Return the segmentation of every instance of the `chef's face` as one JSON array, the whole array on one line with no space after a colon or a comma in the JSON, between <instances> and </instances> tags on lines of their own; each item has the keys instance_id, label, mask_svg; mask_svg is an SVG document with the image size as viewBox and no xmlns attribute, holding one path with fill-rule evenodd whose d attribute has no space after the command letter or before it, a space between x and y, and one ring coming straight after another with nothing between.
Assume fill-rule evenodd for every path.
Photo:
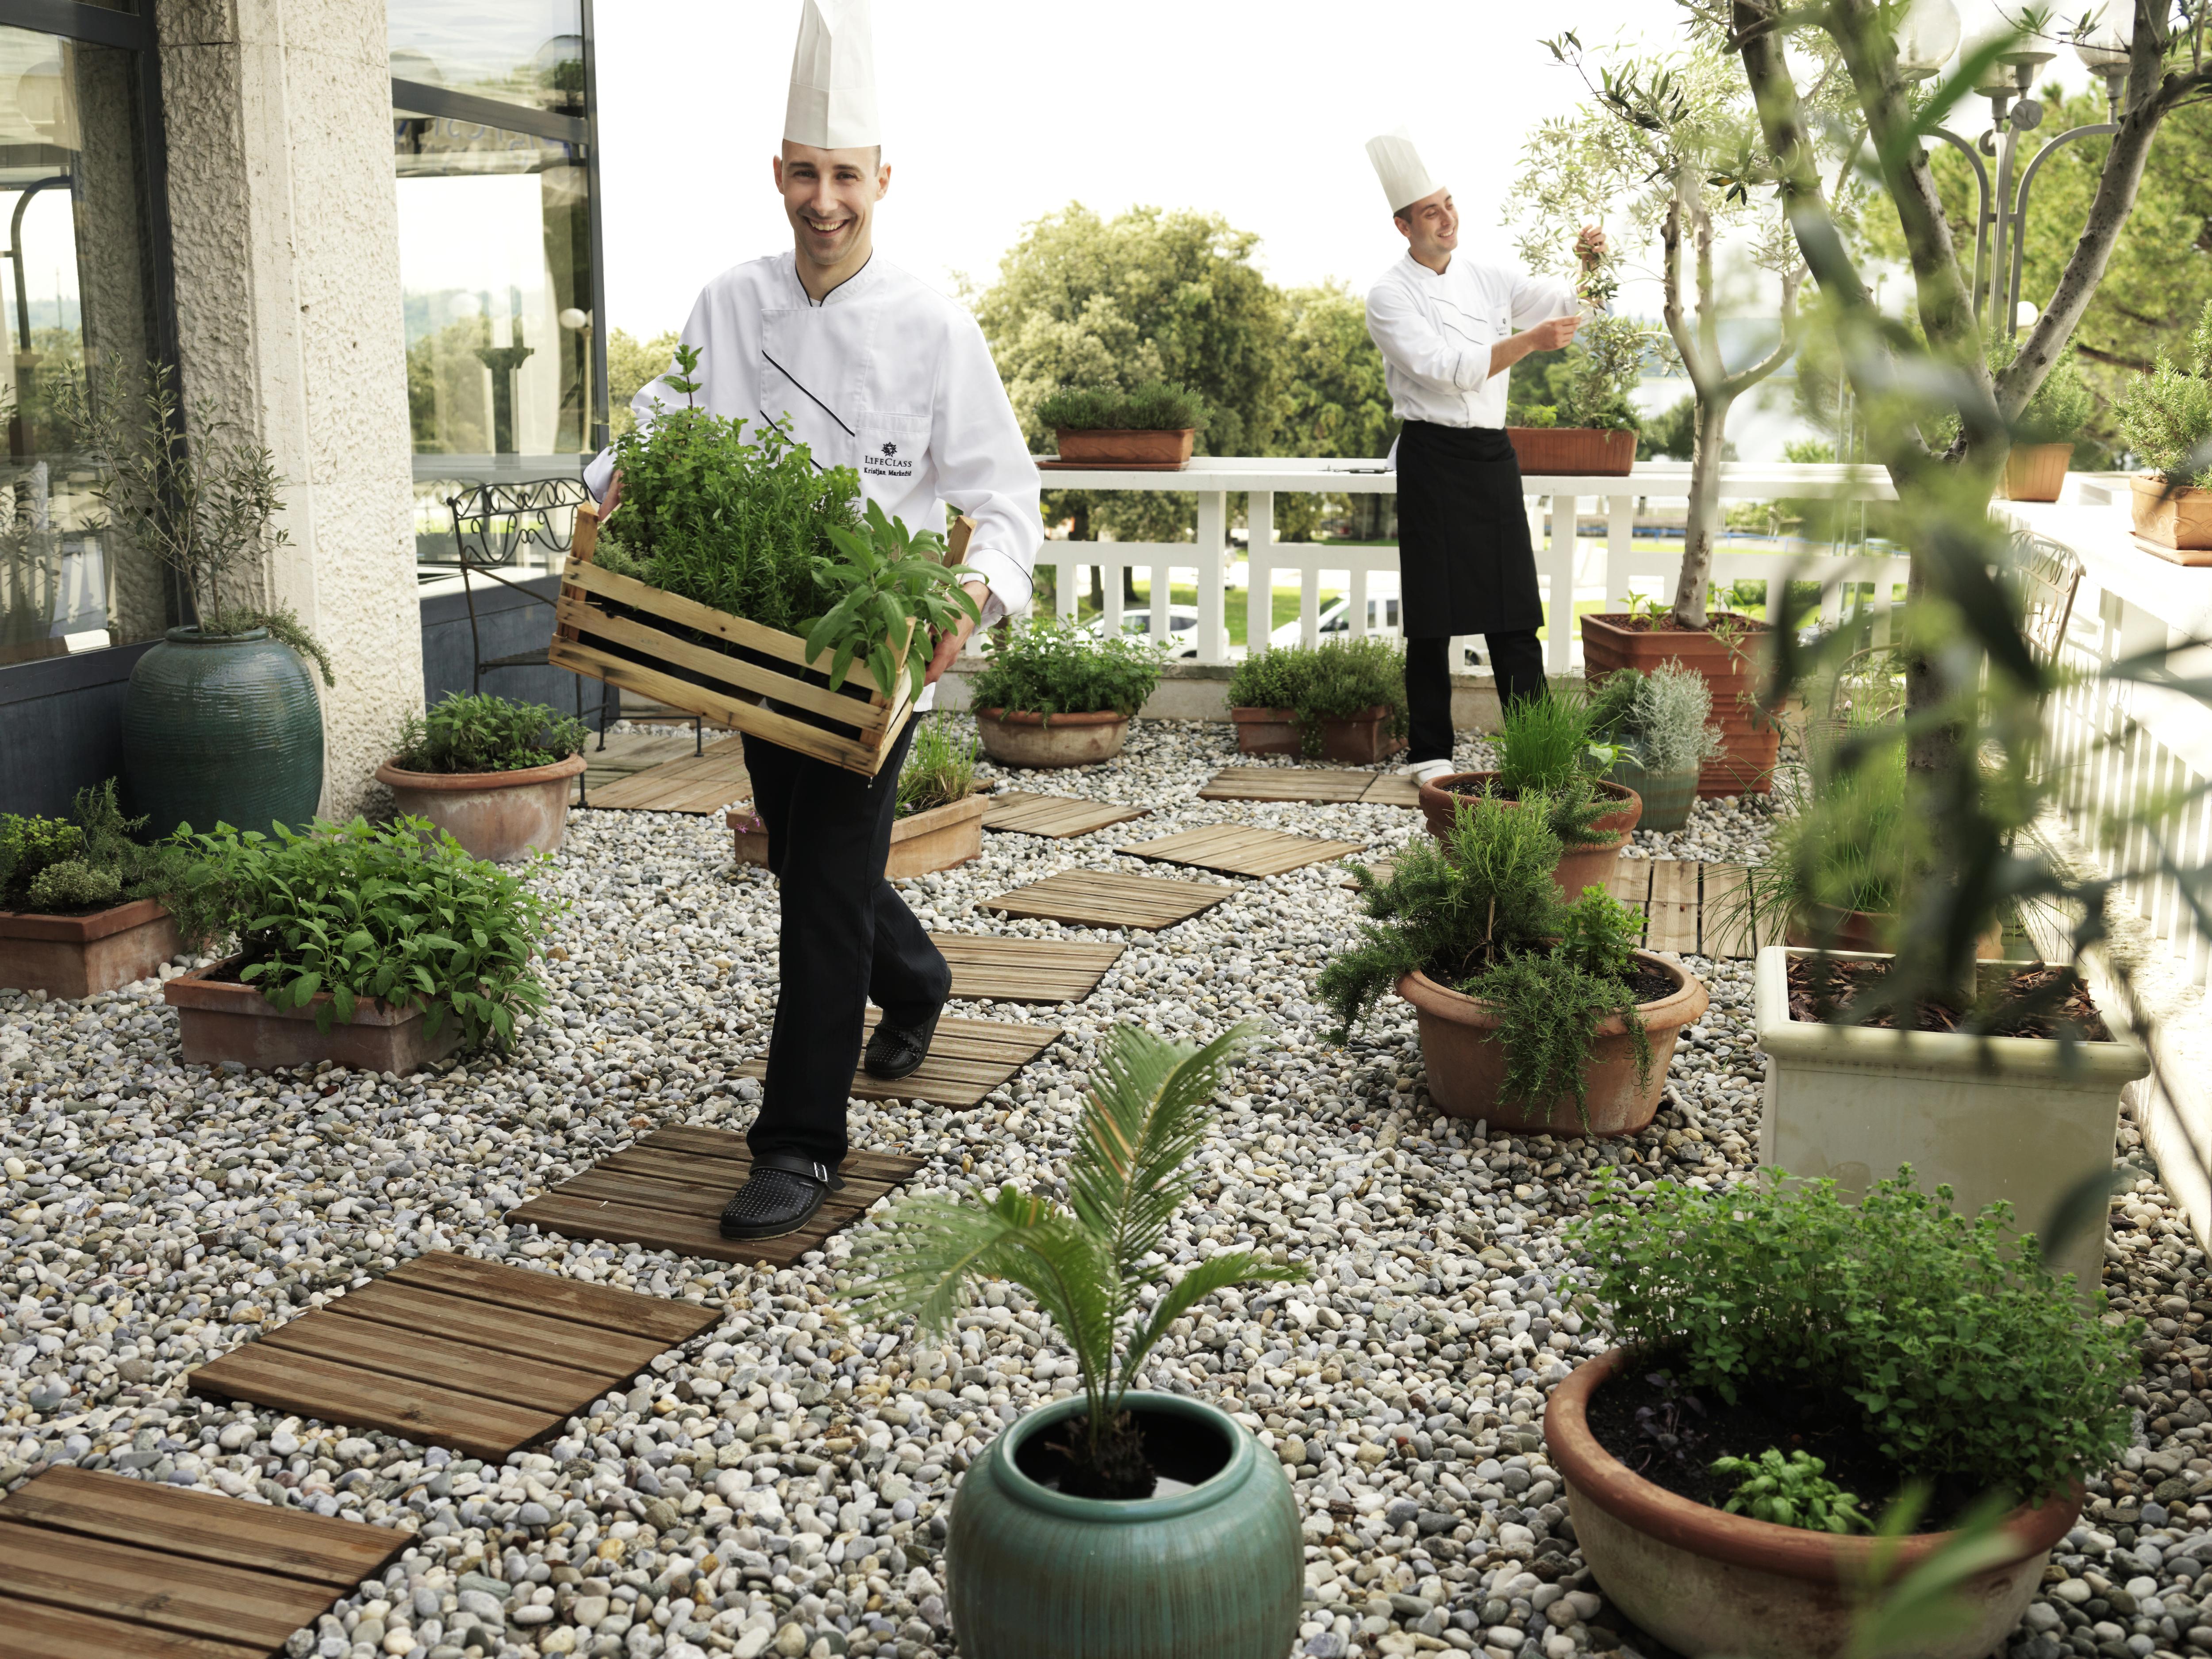
<instances>
[{"instance_id":1,"label":"chef's face","mask_svg":"<svg viewBox=\"0 0 2212 1659\"><path fill-rule=\"evenodd\" d=\"M1441 189L1411 204L1395 217L1395 224L1408 240L1410 250L1417 258L1449 252L1456 248L1459 219L1450 191Z\"/></svg>"},{"instance_id":2,"label":"chef's face","mask_svg":"<svg viewBox=\"0 0 2212 1659\"><path fill-rule=\"evenodd\" d=\"M870 246L873 207L887 191L891 170L881 163L879 147L823 149L787 141L775 163L775 177L793 230L798 251L817 265L835 267Z\"/></svg>"}]
</instances>

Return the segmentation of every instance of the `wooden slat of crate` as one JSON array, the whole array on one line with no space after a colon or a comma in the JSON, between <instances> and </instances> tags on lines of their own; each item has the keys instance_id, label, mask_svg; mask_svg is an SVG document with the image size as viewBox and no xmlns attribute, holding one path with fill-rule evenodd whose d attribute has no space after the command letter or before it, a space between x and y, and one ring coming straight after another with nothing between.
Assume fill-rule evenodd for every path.
<instances>
[{"instance_id":1,"label":"wooden slat of crate","mask_svg":"<svg viewBox=\"0 0 2212 1659\"><path fill-rule=\"evenodd\" d=\"M1374 774L1342 769L1276 767L1230 767L1219 771L1198 793L1199 799L1328 804L1350 804L1362 802L1376 779Z\"/></svg>"},{"instance_id":2,"label":"wooden slat of crate","mask_svg":"<svg viewBox=\"0 0 2212 1659\"><path fill-rule=\"evenodd\" d=\"M732 738L710 746L702 755L688 755L643 769L592 789L590 805L594 809L660 811L708 815L750 797L752 788L740 741Z\"/></svg>"},{"instance_id":3,"label":"wooden slat of crate","mask_svg":"<svg viewBox=\"0 0 2212 1659\"><path fill-rule=\"evenodd\" d=\"M1032 939L976 934L932 933L931 937L953 970L951 994L957 999L1055 1005L1079 1002L1089 995L1127 947L1118 944Z\"/></svg>"},{"instance_id":4,"label":"wooden slat of crate","mask_svg":"<svg viewBox=\"0 0 2212 1659\"><path fill-rule=\"evenodd\" d=\"M1225 886L1133 875L1113 871L1066 871L983 902L978 906L1012 916L1036 918L1068 925L1156 931L1185 921L1231 897L1236 890Z\"/></svg>"},{"instance_id":5,"label":"wooden slat of crate","mask_svg":"<svg viewBox=\"0 0 2212 1659\"><path fill-rule=\"evenodd\" d=\"M850 1155L840 1170L840 1184L807 1227L786 1237L759 1241L727 1241L719 1232L719 1214L750 1170L750 1152L742 1136L727 1131L689 1127L662 1131L603 1161L583 1174L509 1212L509 1222L528 1222L572 1236L636 1243L729 1261L788 1266L854 1220L923 1165L921 1158L865 1152Z\"/></svg>"},{"instance_id":6,"label":"wooden slat of crate","mask_svg":"<svg viewBox=\"0 0 2212 1659\"><path fill-rule=\"evenodd\" d=\"M1269 878L1315 863L1340 858L1363 850L1364 843L1303 836L1244 825L1221 824L1182 832L1117 848L1123 854L1252 878Z\"/></svg>"},{"instance_id":7,"label":"wooden slat of crate","mask_svg":"<svg viewBox=\"0 0 2212 1659\"><path fill-rule=\"evenodd\" d=\"M977 1106L1062 1034L1057 1026L947 1018L939 1021L927 1057L911 1075L890 1082L870 1077L857 1066L849 1091L854 1097L881 1100L925 1100L934 1105L957 1109ZM763 1056L738 1067L738 1077L765 1077L767 1066ZM866 1030L872 1032L881 1014L872 1008L867 1012Z\"/></svg>"},{"instance_id":8,"label":"wooden slat of crate","mask_svg":"<svg viewBox=\"0 0 2212 1659\"><path fill-rule=\"evenodd\" d=\"M1746 888L1748 872L1741 865L1710 863L1701 866L1700 951L1710 958L1726 959L1751 957L1757 954L1759 930L1757 919L1739 896Z\"/></svg>"},{"instance_id":9,"label":"wooden slat of crate","mask_svg":"<svg viewBox=\"0 0 2212 1659\"><path fill-rule=\"evenodd\" d=\"M1685 860L1651 860L1652 878L1644 949L1681 955L1695 953L1698 946L1698 873L1697 863Z\"/></svg>"},{"instance_id":10,"label":"wooden slat of crate","mask_svg":"<svg viewBox=\"0 0 2212 1659\"><path fill-rule=\"evenodd\" d=\"M1061 839L1087 834L1150 814L1151 808L1017 791L995 793L982 823L987 831L1028 834Z\"/></svg>"}]
</instances>

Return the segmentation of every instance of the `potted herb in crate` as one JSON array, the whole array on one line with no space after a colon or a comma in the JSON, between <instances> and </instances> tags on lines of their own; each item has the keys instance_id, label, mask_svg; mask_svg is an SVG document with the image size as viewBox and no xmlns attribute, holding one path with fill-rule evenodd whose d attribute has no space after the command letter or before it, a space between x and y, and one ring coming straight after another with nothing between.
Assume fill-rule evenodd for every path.
<instances>
[{"instance_id":1,"label":"potted herb in crate","mask_svg":"<svg viewBox=\"0 0 2212 1659\"><path fill-rule=\"evenodd\" d=\"M1654 1117L1680 1030L1696 1022L1709 1004L1704 985L1676 963L1634 948L1642 921L1594 886L1567 906L1552 878L1561 853L1541 797L1529 794L1516 807L1480 794L1458 803L1450 830L1442 840L1413 842L1382 883L1362 866L1352 866L1370 920L1360 944L1330 960L1319 979L1319 994L1340 1022L1340 1041L1390 988L1415 1007L1429 1094L1437 1110L1515 1131L1615 1135L1642 1130Z\"/></svg>"},{"instance_id":2,"label":"potted herb in crate","mask_svg":"<svg viewBox=\"0 0 2212 1659\"><path fill-rule=\"evenodd\" d=\"M1153 380L1127 391L1109 386L1066 387L1045 396L1038 406L1038 423L1054 430L1058 457L1046 467L1174 471L1186 466L1192 454L1197 431L1206 424L1207 410L1200 396L1182 386Z\"/></svg>"},{"instance_id":3,"label":"potted herb in crate","mask_svg":"<svg viewBox=\"0 0 2212 1659\"><path fill-rule=\"evenodd\" d=\"M1227 693L1241 753L1297 755L1359 766L1375 765L1404 746L1407 720L1401 650L1392 640L1370 638L1313 647L1276 647L1248 657L1233 671Z\"/></svg>"},{"instance_id":4,"label":"potted herb in crate","mask_svg":"<svg viewBox=\"0 0 2212 1659\"><path fill-rule=\"evenodd\" d=\"M1668 834L1685 829L1695 804L1703 764L1721 748L1721 735L1711 724L1711 690L1705 678L1669 660L1646 674L1635 669L1617 672L1590 695L1592 741L1614 745L1620 751L1607 771L1608 779L1634 792L1641 801L1640 829Z\"/></svg>"},{"instance_id":5,"label":"potted herb in crate","mask_svg":"<svg viewBox=\"0 0 2212 1659\"><path fill-rule=\"evenodd\" d=\"M980 856L988 797L980 792L975 775L975 746L973 739L955 738L941 714L918 727L900 777L886 870L888 878L900 879L952 868ZM753 809L745 805L726 814L726 824L733 832L737 861L767 867L769 862L768 827Z\"/></svg>"},{"instance_id":6,"label":"potted herb in crate","mask_svg":"<svg viewBox=\"0 0 2212 1659\"><path fill-rule=\"evenodd\" d=\"M40 992L70 1000L113 989L154 975L183 945L176 921L157 896L179 881L185 856L173 848L143 845L132 838L145 821L123 818L112 781L79 793L71 820L0 813L0 988Z\"/></svg>"},{"instance_id":7,"label":"potted herb in crate","mask_svg":"<svg viewBox=\"0 0 2212 1659\"><path fill-rule=\"evenodd\" d=\"M234 1061L258 1070L331 1063L371 1072L405 1073L467 1045L512 1043L519 1020L543 1007L546 995L532 963L552 907L512 870L475 859L425 820L403 818L389 825L316 823L307 835L281 828L274 837L227 829L185 839L207 873L195 905L196 932L236 936L239 950L221 963L167 981L163 999L179 1011L184 1060L205 1066Z\"/></svg>"},{"instance_id":8,"label":"potted herb in crate","mask_svg":"<svg viewBox=\"0 0 2212 1659\"><path fill-rule=\"evenodd\" d=\"M1134 1389L1146 1357L1175 1322L1209 1294L1242 1282L1299 1280L1306 1269L1237 1249L1206 1257L1156 1289L1148 1263L1193 1188L1185 1167L1213 1121L1212 1100L1249 1030L1240 1025L1198 1050L1124 1024L1109 1040L1065 1175L1066 1200L1006 1185L993 1198L923 1195L902 1201L859 1255L854 1318L873 1323L911 1313L924 1333L943 1334L978 1280L1009 1280L1030 1295L1073 1352L1083 1389L1012 1423L973 1462L953 1498L945 1556L950 1609L963 1652L975 1659L1281 1659L1297 1637L1304 1554L1297 1507L1283 1468L1236 1419L1201 1398Z\"/></svg>"},{"instance_id":9,"label":"potted herb in crate","mask_svg":"<svg viewBox=\"0 0 2212 1659\"><path fill-rule=\"evenodd\" d=\"M1707 1194L1662 1182L1654 1194L1603 1192L1574 1242L1597 1275L1589 1294L1616 1346L1553 1389L1544 1418L1549 1455L1564 1478L1576 1540L1604 1595L1641 1628L1678 1651L1763 1659L1844 1659L1866 1595L1893 1585L1995 1510L2002 1512L1983 1565L1958 1588L1968 1616L1913 1644L1923 1659L1980 1659L2001 1648L2037 1592L2051 1550L2079 1514L2082 1479L2106 1467L2129 1442L2130 1413L2120 1391L2139 1376L2134 1321L2103 1322L2014 1249L1998 1211L1970 1219L1904 1182L1884 1182L1855 1206L1826 1182L1785 1188L1747 1183ZM1891 1538L1852 1535L1895 1504Z\"/></svg>"},{"instance_id":10,"label":"potted herb in crate","mask_svg":"<svg viewBox=\"0 0 2212 1659\"><path fill-rule=\"evenodd\" d=\"M2118 425L2142 471L2130 481L2136 543L2158 556L2186 564L2212 563L2212 302L2208 302L2188 342L2185 368L2161 352L2152 372L2130 380L2115 406Z\"/></svg>"},{"instance_id":11,"label":"potted herb in crate","mask_svg":"<svg viewBox=\"0 0 2212 1659\"><path fill-rule=\"evenodd\" d=\"M377 770L376 779L391 789L400 814L422 817L453 836L474 857L501 862L558 850L562 842L573 784L586 766L581 752L590 734L584 723L541 705L522 703L489 695L468 696L450 694L422 715L410 715L400 735L398 753Z\"/></svg>"},{"instance_id":12,"label":"potted herb in crate","mask_svg":"<svg viewBox=\"0 0 2212 1659\"><path fill-rule=\"evenodd\" d=\"M604 522L591 507L581 507L560 595L550 661L870 777L897 740L925 681L932 636L979 612L959 581L974 573L956 562L970 526L959 520L951 539L909 528L872 502L858 512L859 477L850 468L818 469L807 449L773 422L750 429L689 404L616 441L623 492ZM672 387L693 398L699 351L679 345Z\"/></svg>"},{"instance_id":13,"label":"potted herb in crate","mask_svg":"<svg viewBox=\"0 0 2212 1659\"><path fill-rule=\"evenodd\" d=\"M1129 722L1158 684L1164 659L1161 648L1138 637L1101 638L1068 619L1039 617L1027 627L1014 626L985 641L986 662L969 688L983 752L1000 764L1024 768L1056 768L1097 763L1121 752Z\"/></svg>"}]
</instances>

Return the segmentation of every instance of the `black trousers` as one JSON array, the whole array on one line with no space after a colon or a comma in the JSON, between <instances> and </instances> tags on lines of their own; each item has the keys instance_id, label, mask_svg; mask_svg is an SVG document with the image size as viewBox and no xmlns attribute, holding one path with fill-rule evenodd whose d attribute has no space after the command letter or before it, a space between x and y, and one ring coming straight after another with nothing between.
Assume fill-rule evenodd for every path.
<instances>
[{"instance_id":1,"label":"black trousers","mask_svg":"<svg viewBox=\"0 0 2212 1659\"><path fill-rule=\"evenodd\" d=\"M1449 639L1437 637L1407 639L1405 672L1409 723L1408 764L1452 757L1455 738L1450 713ZM1484 635L1501 704L1543 695L1546 686L1541 647L1534 629L1491 633Z\"/></svg>"},{"instance_id":2,"label":"black trousers","mask_svg":"<svg viewBox=\"0 0 2212 1659\"><path fill-rule=\"evenodd\" d=\"M781 883L780 989L761 1109L747 1137L752 1152L791 1152L836 1166L846 1155L848 1105L869 1000L896 1024L923 1021L950 996L950 968L913 913L884 877L898 778L915 727L911 720L872 780L748 735L744 739L745 760L755 789L755 807L768 828L770 868Z\"/></svg>"}]
</instances>

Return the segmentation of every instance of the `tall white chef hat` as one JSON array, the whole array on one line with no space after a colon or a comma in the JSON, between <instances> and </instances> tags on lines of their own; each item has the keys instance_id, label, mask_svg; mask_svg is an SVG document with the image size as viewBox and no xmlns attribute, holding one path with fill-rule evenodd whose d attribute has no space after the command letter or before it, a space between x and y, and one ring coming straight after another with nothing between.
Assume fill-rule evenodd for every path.
<instances>
[{"instance_id":1,"label":"tall white chef hat","mask_svg":"<svg viewBox=\"0 0 2212 1659\"><path fill-rule=\"evenodd\" d=\"M881 143L869 0L804 0L790 82L784 138L791 142L830 149L866 147Z\"/></svg>"},{"instance_id":2,"label":"tall white chef hat","mask_svg":"<svg viewBox=\"0 0 2212 1659\"><path fill-rule=\"evenodd\" d=\"M1388 134L1379 135L1367 141L1366 149L1394 214L1440 188L1429 173L1408 131L1402 126Z\"/></svg>"}]
</instances>

